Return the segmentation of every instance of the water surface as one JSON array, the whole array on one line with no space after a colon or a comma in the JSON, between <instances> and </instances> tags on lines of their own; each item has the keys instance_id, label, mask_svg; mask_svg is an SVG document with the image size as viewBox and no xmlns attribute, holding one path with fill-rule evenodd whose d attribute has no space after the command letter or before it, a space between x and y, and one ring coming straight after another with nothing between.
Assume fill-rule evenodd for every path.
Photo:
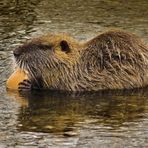
<instances>
[{"instance_id":1,"label":"water surface","mask_svg":"<svg viewBox=\"0 0 148 148\"><path fill-rule=\"evenodd\" d=\"M69 148L73 147L84 148L99 148L109 148L124 147L129 148L134 147L139 148L144 148L148 147L148 94L146 89L131 91L119 91L77 94L73 94L54 92L34 92L21 94L17 92L7 92L5 88L5 81L12 72L14 68L14 62L12 52L13 49L17 46L33 37L49 32L65 32L70 34L77 39L82 40L87 40L95 36L102 31L112 28L117 28L126 30L137 34L143 38L148 43L148 4L147 0L132 0L128 1L118 0L115 1L111 0L84 0L62 0L64 1L56 0L2 0L0 4L0 77L0 147L14 147L18 148L27 147L40 147Z\"/></svg>"}]
</instances>

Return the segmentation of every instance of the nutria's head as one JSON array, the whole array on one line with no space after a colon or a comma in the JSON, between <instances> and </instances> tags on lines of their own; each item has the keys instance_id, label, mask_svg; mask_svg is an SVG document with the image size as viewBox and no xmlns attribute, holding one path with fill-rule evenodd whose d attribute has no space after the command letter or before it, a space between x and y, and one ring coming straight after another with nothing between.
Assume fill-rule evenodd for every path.
<instances>
[{"instance_id":1,"label":"nutria's head","mask_svg":"<svg viewBox=\"0 0 148 148\"><path fill-rule=\"evenodd\" d=\"M48 35L37 38L21 46L20 46L14 50L14 54L16 61L17 65L22 69L28 71L30 79L35 81L37 82L42 79L44 87L54 87L55 90L58 84L59 85L60 85L61 81L65 81L64 79L68 77L65 75L71 75L72 70L79 60L80 50L80 46L75 40L64 34L56 35L48 34Z\"/></svg>"}]
</instances>

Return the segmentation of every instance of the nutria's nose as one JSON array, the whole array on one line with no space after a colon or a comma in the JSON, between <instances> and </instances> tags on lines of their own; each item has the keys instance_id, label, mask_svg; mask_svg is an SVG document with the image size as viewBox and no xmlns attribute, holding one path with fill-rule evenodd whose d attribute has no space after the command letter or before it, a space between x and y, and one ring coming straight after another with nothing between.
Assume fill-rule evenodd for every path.
<instances>
[{"instance_id":1,"label":"nutria's nose","mask_svg":"<svg viewBox=\"0 0 148 148\"><path fill-rule=\"evenodd\" d=\"M15 57L19 57L21 55L21 51L20 48L15 48L17 49L13 50L13 53Z\"/></svg>"}]
</instances>

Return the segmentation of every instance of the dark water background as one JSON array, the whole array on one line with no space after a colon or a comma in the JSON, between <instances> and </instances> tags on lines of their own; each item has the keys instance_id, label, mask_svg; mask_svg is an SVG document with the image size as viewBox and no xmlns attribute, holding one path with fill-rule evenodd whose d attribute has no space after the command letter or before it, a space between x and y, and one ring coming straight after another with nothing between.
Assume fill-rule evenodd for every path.
<instances>
[{"instance_id":1,"label":"dark water background","mask_svg":"<svg viewBox=\"0 0 148 148\"><path fill-rule=\"evenodd\" d=\"M7 92L5 88L5 82L8 77L13 71L13 59L12 50L18 45L35 36L49 32L66 32L80 40L89 39L101 32L113 28L118 28L133 32L139 35L148 43L148 0L131 0L127 1L123 0L1 0L0 3L0 148L10 148L14 147L19 148L34 148L38 147L43 148L49 147L58 148L74 148L72 147L83 148L144 148L148 147L148 89L137 90L133 91L122 91L76 94L72 94L52 92L35 92L23 94L20 94L16 92Z\"/></svg>"}]
</instances>

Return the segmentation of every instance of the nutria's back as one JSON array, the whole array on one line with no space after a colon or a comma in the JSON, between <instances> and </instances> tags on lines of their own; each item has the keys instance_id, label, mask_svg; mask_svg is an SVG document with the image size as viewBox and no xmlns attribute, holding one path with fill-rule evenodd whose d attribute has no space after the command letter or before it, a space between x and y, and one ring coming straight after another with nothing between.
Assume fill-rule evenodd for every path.
<instances>
[{"instance_id":1,"label":"nutria's back","mask_svg":"<svg viewBox=\"0 0 148 148\"><path fill-rule=\"evenodd\" d=\"M140 38L132 34L121 31L109 31L99 35L93 39L85 43L81 43L64 34L62 35L48 35L44 36L34 39L30 42L16 49L14 52L16 59L16 61L21 68L26 70L29 72L29 76L33 86L35 81L39 87L55 90L78 91L96 91L104 89L130 89L138 87L145 87L148 83L148 46L146 46Z\"/></svg>"}]
</instances>

